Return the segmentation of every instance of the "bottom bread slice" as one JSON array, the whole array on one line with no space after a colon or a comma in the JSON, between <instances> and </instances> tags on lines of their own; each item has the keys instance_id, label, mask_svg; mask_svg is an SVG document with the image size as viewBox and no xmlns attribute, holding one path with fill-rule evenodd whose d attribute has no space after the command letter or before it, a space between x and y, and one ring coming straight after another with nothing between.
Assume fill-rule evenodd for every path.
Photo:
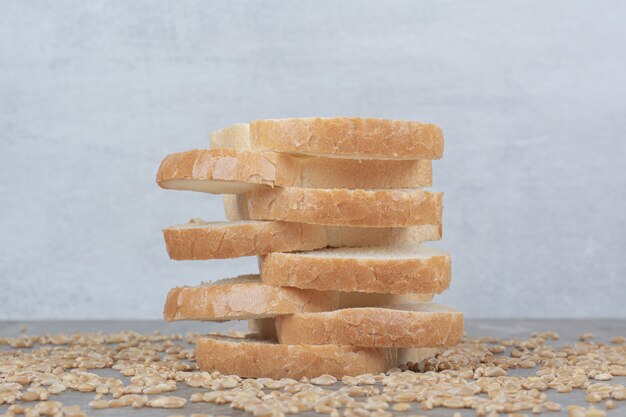
<instances>
[{"instance_id":1,"label":"bottom bread slice","mask_svg":"<svg viewBox=\"0 0 626 417\"><path fill-rule=\"evenodd\" d=\"M349 308L319 313L300 313L276 318L276 327L277 337L280 343L291 344L298 343L351 345L369 347L443 347L455 345L463 338L463 315L458 311L433 303L415 303L404 305L394 305L382 307Z\"/></svg>"},{"instance_id":2,"label":"bottom bread slice","mask_svg":"<svg viewBox=\"0 0 626 417\"><path fill-rule=\"evenodd\" d=\"M296 344L292 345L280 344L251 336L243 337L236 337L217 335L207 335L196 339L196 359L201 370L208 371L217 371L223 374L233 374L245 378L290 378L315 377L326 374L339 378L346 376L353 376L369 373L375 374L384 372L390 368L395 360L387 349L365 348L352 346Z\"/></svg>"}]
</instances>

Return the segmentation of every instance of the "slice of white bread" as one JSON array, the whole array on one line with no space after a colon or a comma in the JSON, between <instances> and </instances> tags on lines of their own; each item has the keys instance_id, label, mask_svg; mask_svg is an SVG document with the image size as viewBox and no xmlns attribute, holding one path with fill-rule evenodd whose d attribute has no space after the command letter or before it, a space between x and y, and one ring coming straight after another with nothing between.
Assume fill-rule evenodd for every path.
<instances>
[{"instance_id":1,"label":"slice of white bread","mask_svg":"<svg viewBox=\"0 0 626 417\"><path fill-rule=\"evenodd\" d=\"M197 219L192 219L189 223L170 227L163 229L163 233L168 253L171 259L180 260L198 260L232 258L247 256L259 255L276 251L311 250L327 246L326 234L324 229L313 225L275 221L268 222L250 221L226 222L207 222Z\"/></svg>"},{"instance_id":2,"label":"slice of white bread","mask_svg":"<svg viewBox=\"0 0 626 417\"><path fill-rule=\"evenodd\" d=\"M164 320L169 321L189 320L212 321L245 320L273 318L280 315L310 312L332 311L339 308L383 305L432 299L432 294L414 294L406 296L395 296L391 294L371 294L348 293L330 291L326 292L288 287L282 287L264 284L256 273L204 283L193 287L177 287L169 291L164 308ZM267 332L259 331L262 336L266 337Z\"/></svg>"},{"instance_id":3,"label":"slice of white bread","mask_svg":"<svg viewBox=\"0 0 626 417\"><path fill-rule=\"evenodd\" d=\"M236 194L246 192L256 187L269 186L315 188L413 188L430 186L432 182L432 162L428 160L405 160L396 161L364 160L295 156L271 152L256 152L226 149L195 150L171 154L163 159L157 173L157 183L164 189L188 190L218 194Z\"/></svg>"},{"instance_id":4,"label":"slice of white bread","mask_svg":"<svg viewBox=\"0 0 626 417\"><path fill-rule=\"evenodd\" d=\"M338 248L317 250L308 252L278 253L271 253L261 256L260 261L261 279L267 284L325 291L345 291L400 294L417 293L441 293L449 287L451 275L450 256L441 250L406 244L384 247Z\"/></svg>"},{"instance_id":5,"label":"slice of white bread","mask_svg":"<svg viewBox=\"0 0 626 417\"><path fill-rule=\"evenodd\" d=\"M417 243L428 240L437 240L441 238L441 228L436 225L427 225L402 228L363 228L335 227L276 221L253 221L241 220L226 222L206 222L199 219L193 219L188 223L162 229L168 253L171 259L180 260L201 260L231 258L259 255L276 252L304 251L327 247L392 245L398 243Z\"/></svg>"},{"instance_id":6,"label":"slice of white bread","mask_svg":"<svg viewBox=\"0 0 626 417\"><path fill-rule=\"evenodd\" d=\"M415 303L398 306L359 308L351 308L319 313L302 313L276 317L276 328L278 340L286 344L332 344L371 347L403 347L428 348L452 346L460 341L463 335L463 315L458 311L432 303Z\"/></svg>"},{"instance_id":7,"label":"slice of white bread","mask_svg":"<svg viewBox=\"0 0 626 417\"><path fill-rule=\"evenodd\" d=\"M440 225L442 217L442 193L426 191L420 189L404 190L399 189L389 190L311 189L293 187L260 188L254 189L239 197L240 211L254 220L275 220L335 226L370 227L398 227L422 225ZM245 203L245 208L240 207Z\"/></svg>"},{"instance_id":8,"label":"slice of white bread","mask_svg":"<svg viewBox=\"0 0 626 417\"><path fill-rule=\"evenodd\" d=\"M412 369L416 365L427 359L435 357L440 350L439 348L384 348L387 352L391 366L395 366L412 365ZM248 327L251 332L259 335L260 338L277 343L277 339L275 323L275 319L270 318L264 319L256 319L248 321Z\"/></svg>"},{"instance_id":9,"label":"slice of white bread","mask_svg":"<svg viewBox=\"0 0 626 417\"><path fill-rule=\"evenodd\" d=\"M165 157L161 163L157 173L157 182L162 188L169 189L187 190L219 194L236 194L248 191L257 186L288 186L297 184L298 171L293 158L286 155L270 152L254 152L223 149L213 149L211 150L193 150L185 152L171 154Z\"/></svg>"},{"instance_id":10,"label":"slice of white bread","mask_svg":"<svg viewBox=\"0 0 626 417\"><path fill-rule=\"evenodd\" d=\"M418 302L430 302L433 298L433 294L408 294L404 295L373 293L345 292L330 292L322 292L337 301L337 305L331 310L338 309L364 307L370 307L392 305L399 305ZM248 320L248 328L251 332L260 335L263 339L277 340L275 322L274 318L257 318Z\"/></svg>"},{"instance_id":11,"label":"slice of white bread","mask_svg":"<svg viewBox=\"0 0 626 417\"><path fill-rule=\"evenodd\" d=\"M228 148L262 150L309 155L363 159L438 159L442 157L444 143L441 128L433 124L428 124L412 121L366 118L303 118L256 120L247 124L237 124L211 133L212 148Z\"/></svg>"},{"instance_id":12,"label":"slice of white bread","mask_svg":"<svg viewBox=\"0 0 626 417\"><path fill-rule=\"evenodd\" d=\"M208 335L196 338L196 360L201 370L209 372L216 371L228 375L232 374L245 378L288 378L299 379L303 377L315 377L326 374L339 378L346 376L354 376L367 373L376 374L387 371L397 360L397 353L388 349L366 348L351 346L297 344L293 345L280 344L249 335L245 337L234 337L218 335Z\"/></svg>"},{"instance_id":13,"label":"slice of white bread","mask_svg":"<svg viewBox=\"0 0 626 417\"><path fill-rule=\"evenodd\" d=\"M245 275L234 278L224 279L192 287L178 287L169 291L164 308L164 317L166 321L190 320L213 321L241 320L273 317L280 315L304 312L317 312L334 310L339 304L339 296L335 293L328 293L312 290L303 290L295 288L273 286L262 283L258 275Z\"/></svg>"}]
</instances>

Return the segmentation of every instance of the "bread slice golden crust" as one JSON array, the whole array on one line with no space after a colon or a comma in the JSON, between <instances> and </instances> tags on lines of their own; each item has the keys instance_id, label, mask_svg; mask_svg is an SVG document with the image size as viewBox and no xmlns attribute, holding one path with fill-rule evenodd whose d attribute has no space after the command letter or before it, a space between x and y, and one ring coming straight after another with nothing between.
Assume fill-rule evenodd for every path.
<instances>
[{"instance_id":1,"label":"bread slice golden crust","mask_svg":"<svg viewBox=\"0 0 626 417\"><path fill-rule=\"evenodd\" d=\"M416 293L441 293L449 287L451 276L450 256L443 251L414 245L403 245L380 248L365 247L361 248L323 249L309 252L285 253L269 253L261 257L261 279L267 284L325 291L346 291L401 294Z\"/></svg>"},{"instance_id":2,"label":"bread slice golden crust","mask_svg":"<svg viewBox=\"0 0 626 417\"><path fill-rule=\"evenodd\" d=\"M201 370L208 371L217 371L223 374L233 374L245 378L288 378L299 379L303 377L315 377L326 374L339 378L348 375L354 376L366 373L376 374L386 371L391 365L385 349L365 348L350 346L297 344L293 345L278 344L253 338L240 338L216 335L209 335L196 339L196 360Z\"/></svg>"},{"instance_id":3,"label":"bread slice golden crust","mask_svg":"<svg viewBox=\"0 0 626 417\"><path fill-rule=\"evenodd\" d=\"M405 347L428 348L452 346L459 342L463 335L463 316L460 312L432 303L421 303L408 305L368 308L352 308L320 313L301 313L288 316L276 317L276 326L277 336L280 343L329 344L350 345L370 347Z\"/></svg>"},{"instance_id":4,"label":"bread slice golden crust","mask_svg":"<svg viewBox=\"0 0 626 417\"><path fill-rule=\"evenodd\" d=\"M352 292L322 292L330 297L338 298L338 303L333 309L338 309L364 307L370 307L392 305L399 305L420 302L430 302L433 298L433 294L409 294L403 295L374 293ZM248 329L253 333L258 334L261 338L271 340L277 341L275 322L275 318L255 318L248 320ZM405 364L408 360L399 364Z\"/></svg>"},{"instance_id":5,"label":"bread slice golden crust","mask_svg":"<svg viewBox=\"0 0 626 417\"><path fill-rule=\"evenodd\" d=\"M198 260L232 258L265 254L271 252L306 250L321 248L326 246L326 235L324 229L312 225L275 221L266 222L250 221L228 222L205 222L198 220L193 220L187 224L169 227L163 230L164 237L169 257L176 260Z\"/></svg>"},{"instance_id":6,"label":"bread slice golden crust","mask_svg":"<svg viewBox=\"0 0 626 417\"><path fill-rule=\"evenodd\" d=\"M390 361L390 366L401 366L409 364L413 365L418 364L427 359L435 357L440 348L385 348ZM276 327L274 318L258 319L248 320L248 329L253 333L257 334L263 339L273 341L277 343Z\"/></svg>"},{"instance_id":7,"label":"bread slice golden crust","mask_svg":"<svg viewBox=\"0 0 626 417\"><path fill-rule=\"evenodd\" d=\"M412 121L364 118L295 118L293 119L279 119L257 120L250 123L249 135L252 148L272 151L310 155L322 155L345 156L361 159L366 158L389 159L440 159L443 154L443 135L440 127L433 124L428 124Z\"/></svg>"},{"instance_id":8,"label":"bread slice golden crust","mask_svg":"<svg viewBox=\"0 0 626 417\"><path fill-rule=\"evenodd\" d=\"M257 186L294 186L306 188L409 188L430 186L432 182L432 162L428 160L392 160L388 161L344 159L316 157L300 157L271 152L257 152L226 149L198 149L184 152L171 154L164 158L157 173L157 184L166 189L187 190L217 194L237 194L248 191Z\"/></svg>"},{"instance_id":9,"label":"bread slice golden crust","mask_svg":"<svg viewBox=\"0 0 626 417\"><path fill-rule=\"evenodd\" d=\"M332 247L386 246L400 244L417 243L440 240L442 236L442 225L440 223L405 227L359 227L318 225L325 230L327 238L327 246ZM251 220L248 212L246 194L228 195L223 196L225 216L227 220L232 221Z\"/></svg>"},{"instance_id":10,"label":"bread slice golden crust","mask_svg":"<svg viewBox=\"0 0 626 417\"><path fill-rule=\"evenodd\" d=\"M256 152L225 149L203 149L171 154L164 158L157 173L157 182L162 188L171 189L183 189L220 194L236 194L251 189L256 185L265 185L270 186L279 185L286 186L295 185L297 181L298 169L293 158L288 156L272 152Z\"/></svg>"},{"instance_id":11,"label":"bread slice golden crust","mask_svg":"<svg viewBox=\"0 0 626 417\"><path fill-rule=\"evenodd\" d=\"M303 290L294 288L271 286L261 282L258 275L246 275L233 278L220 280L193 287L178 287L171 290L168 294L164 309L164 317L166 321L190 320L213 321L239 320L274 317L280 315L304 312L316 312L334 310L338 305L338 295L311 290Z\"/></svg>"},{"instance_id":12,"label":"bread slice golden crust","mask_svg":"<svg viewBox=\"0 0 626 417\"><path fill-rule=\"evenodd\" d=\"M442 193L419 190L359 190L337 189L308 189L293 187L285 188L268 188L251 190L246 194L247 204L247 212L252 220L277 220L313 224L360 227L398 227L432 224L441 225L442 209Z\"/></svg>"}]
</instances>

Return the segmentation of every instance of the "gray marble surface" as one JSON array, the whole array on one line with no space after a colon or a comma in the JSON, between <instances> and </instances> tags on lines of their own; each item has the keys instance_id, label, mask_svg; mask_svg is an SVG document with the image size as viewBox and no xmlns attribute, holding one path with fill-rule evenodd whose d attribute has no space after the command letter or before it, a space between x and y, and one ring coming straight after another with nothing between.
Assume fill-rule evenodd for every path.
<instances>
[{"instance_id":1,"label":"gray marble surface","mask_svg":"<svg viewBox=\"0 0 626 417\"><path fill-rule=\"evenodd\" d=\"M223 219L219 196L160 190L153 181L160 161L168 153L207 146L209 131L234 123L260 118L319 116L365 116L420 120L441 124L446 141L444 158L434 163L434 189L444 192L444 238L437 246L452 253L453 286L438 299L474 317L556 317L626 317L626 255L626 174L626 82L626 1L616 0L475 0L342 0L267 1L141 0L0 0L0 311L1 319L159 319L167 289L256 271L256 258L196 262L169 262L160 229L196 217L212 220Z\"/></svg>"},{"instance_id":2,"label":"gray marble surface","mask_svg":"<svg viewBox=\"0 0 626 417\"><path fill-rule=\"evenodd\" d=\"M532 332L545 331L557 331L561 337L556 345L573 343L581 333L590 332L594 333L596 341L606 341L614 336L626 336L626 320L617 319L595 320L497 320L469 320L466 324L466 332L470 337L487 336L502 338L527 338ZM165 334L174 333L220 331L225 331L232 328L242 329L242 322L233 327L232 323L217 324L213 323L181 322L168 324L156 321L0 321L0 337L16 336L20 334L22 326L26 326L26 334L35 334L65 332L81 332L96 331L113 332L123 330L133 330L144 333L157 330ZM251 415L228 407L204 403L188 403L184 409L176 410L146 409L133 410L127 408L89 411L89 416L128 417L168 416L177 414L190 415L194 413L202 413L218 415L245 416ZM549 398L563 405L577 404L587 406L582 391L574 391L569 394L559 394L553 391L548 391ZM66 405L77 404L88 411L87 403L93 399L93 394L84 394L73 392L63 392L58 398ZM414 403L410 412L394 414L401 415L422 414L429 417L452 417L454 410L438 409L423 412ZM626 404L616 402L617 407L609 412L608 416L626 416ZM175 394L187 398L196 390L181 385ZM98 374L120 377L118 373L109 370L97 370ZM616 377L611 383L626 385L626 377ZM548 416L567 416L567 411L559 412L544 412ZM474 415L473 410L464 410L460 413L465 417ZM529 371L520 369L512 372L525 376ZM313 413L304 413L305 416L323 416ZM0 414L6 410L6 406L0 406ZM0 346L0 350L7 348Z\"/></svg>"}]
</instances>

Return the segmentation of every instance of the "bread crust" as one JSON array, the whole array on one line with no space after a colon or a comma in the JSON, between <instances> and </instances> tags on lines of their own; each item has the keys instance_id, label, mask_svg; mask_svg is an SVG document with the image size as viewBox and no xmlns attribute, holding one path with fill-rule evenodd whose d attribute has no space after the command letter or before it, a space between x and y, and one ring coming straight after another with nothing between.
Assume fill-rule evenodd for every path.
<instances>
[{"instance_id":1,"label":"bread crust","mask_svg":"<svg viewBox=\"0 0 626 417\"><path fill-rule=\"evenodd\" d=\"M463 335L463 315L459 312L429 302L410 305L369 308L352 308L320 313L301 313L288 316L276 317L276 332L280 343L328 344L351 345L369 347L403 347L428 348L452 346L459 342Z\"/></svg>"},{"instance_id":2,"label":"bread crust","mask_svg":"<svg viewBox=\"0 0 626 417\"><path fill-rule=\"evenodd\" d=\"M163 233L168 253L171 259L180 260L199 260L233 258L266 254L270 252L275 252L318 249L326 246L326 235L324 229L311 225L296 223L276 221L264 222L251 221L237 222L207 222L195 221L189 224L174 226L164 229Z\"/></svg>"},{"instance_id":3,"label":"bread crust","mask_svg":"<svg viewBox=\"0 0 626 417\"><path fill-rule=\"evenodd\" d=\"M402 246L409 255L399 257L393 247L376 250L371 248L358 249L354 248L337 250L333 249L293 253L270 253L262 256L260 260L261 279L267 284L325 291L347 291L400 294L417 293L441 293L449 287L451 276L450 256L445 252L433 249L414 246Z\"/></svg>"},{"instance_id":4,"label":"bread crust","mask_svg":"<svg viewBox=\"0 0 626 417\"><path fill-rule=\"evenodd\" d=\"M324 228L327 238L327 246L332 247L386 246L391 245L423 242L440 240L442 236L442 223L403 227L361 227L339 226L319 226ZM223 199L225 216L227 220L232 221L250 220L246 193L237 195L224 195Z\"/></svg>"},{"instance_id":5,"label":"bread crust","mask_svg":"<svg viewBox=\"0 0 626 417\"><path fill-rule=\"evenodd\" d=\"M293 157L298 168L299 180L294 186L306 188L337 188L360 189L383 189L428 187L432 185L432 161L423 159L419 160L382 160L368 159L364 160L344 158L312 157Z\"/></svg>"},{"instance_id":6,"label":"bread crust","mask_svg":"<svg viewBox=\"0 0 626 417\"><path fill-rule=\"evenodd\" d=\"M432 182L432 162L428 160L388 160L390 161L344 159L317 157L299 157L272 152L257 152L226 149L198 149L168 155L161 161L156 180L159 186L166 189L180 189L221 194L236 194L241 192L241 183L249 184L251 189L255 185L278 186L285 187L294 186L306 188L409 188L430 186ZM211 181L223 182L220 187L211 187Z\"/></svg>"},{"instance_id":7,"label":"bread crust","mask_svg":"<svg viewBox=\"0 0 626 417\"><path fill-rule=\"evenodd\" d=\"M218 371L223 374L233 374L245 378L288 378L299 379L303 377L315 377L326 374L339 378L348 375L354 376L366 373L376 374L386 371L390 366L388 356L383 349L330 345L312 345L300 344L290 345L262 342L250 338L246 339L223 336L207 336L198 338L196 342L196 360L201 370L208 371Z\"/></svg>"},{"instance_id":8,"label":"bread crust","mask_svg":"<svg viewBox=\"0 0 626 417\"><path fill-rule=\"evenodd\" d=\"M402 159L440 159L443 154L443 135L440 127L433 124L427 124L413 121L367 118L307 118L256 120L250 123L249 135L252 148L309 155L324 155L347 156L358 158Z\"/></svg>"},{"instance_id":9,"label":"bread crust","mask_svg":"<svg viewBox=\"0 0 626 417\"><path fill-rule=\"evenodd\" d=\"M293 288L272 286L262 283L258 275L247 275L192 287L187 286L175 288L169 291L164 308L164 320L169 321L188 320L217 321L238 320L274 317L280 315L304 312L316 312L334 310L338 305L338 295L311 290L304 290Z\"/></svg>"},{"instance_id":10,"label":"bread crust","mask_svg":"<svg viewBox=\"0 0 626 417\"><path fill-rule=\"evenodd\" d=\"M434 224L441 225L442 211L442 193L420 190L359 190L337 189L308 189L293 187L275 188L254 189L245 194L247 201L247 211L252 220L276 220L315 224L360 227L396 227Z\"/></svg>"},{"instance_id":11,"label":"bread crust","mask_svg":"<svg viewBox=\"0 0 626 417\"><path fill-rule=\"evenodd\" d=\"M374 246L384 246L400 244L420 243L426 241L436 241L441 239L442 235L442 223L403 227L360 227L338 226L326 226L327 241L328 247L351 247Z\"/></svg>"},{"instance_id":12,"label":"bread crust","mask_svg":"<svg viewBox=\"0 0 626 417\"><path fill-rule=\"evenodd\" d=\"M401 366L409 364L414 365L419 363L427 359L435 357L440 348L386 348L391 366ZM248 320L248 329L253 333L258 334L261 338L277 342L276 327L274 318L265 318L261 319Z\"/></svg>"},{"instance_id":13,"label":"bread crust","mask_svg":"<svg viewBox=\"0 0 626 417\"><path fill-rule=\"evenodd\" d=\"M287 186L296 184L298 172L294 159L288 156L272 152L260 152L242 151L227 149L197 149L185 152L170 154L164 158L157 173L157 183L163 188L175 188L172 184L179 180L236 182L272 186L277 185ZM199 186L195 191L203 191Z\"/></svg>"},{"instance_id":14,"label":"bread crust","mask_svg":"<svg viewBox=\"0 0 626 417\"><path fill-rule=\"evenodd\" d=\"M430 302L433 298L433 294L409 294L403 295L376 293L350 292L330 292L322 292L330 297L338 297L338 304L334 309L381 306L390 305L399 305L420 302ZM275 322L275 318L256 318L248 320L248 329L253 333L257 334L262 338L277 341ZM409 360L397 364L405 364Z\"/></svg>"}]
</instances>

